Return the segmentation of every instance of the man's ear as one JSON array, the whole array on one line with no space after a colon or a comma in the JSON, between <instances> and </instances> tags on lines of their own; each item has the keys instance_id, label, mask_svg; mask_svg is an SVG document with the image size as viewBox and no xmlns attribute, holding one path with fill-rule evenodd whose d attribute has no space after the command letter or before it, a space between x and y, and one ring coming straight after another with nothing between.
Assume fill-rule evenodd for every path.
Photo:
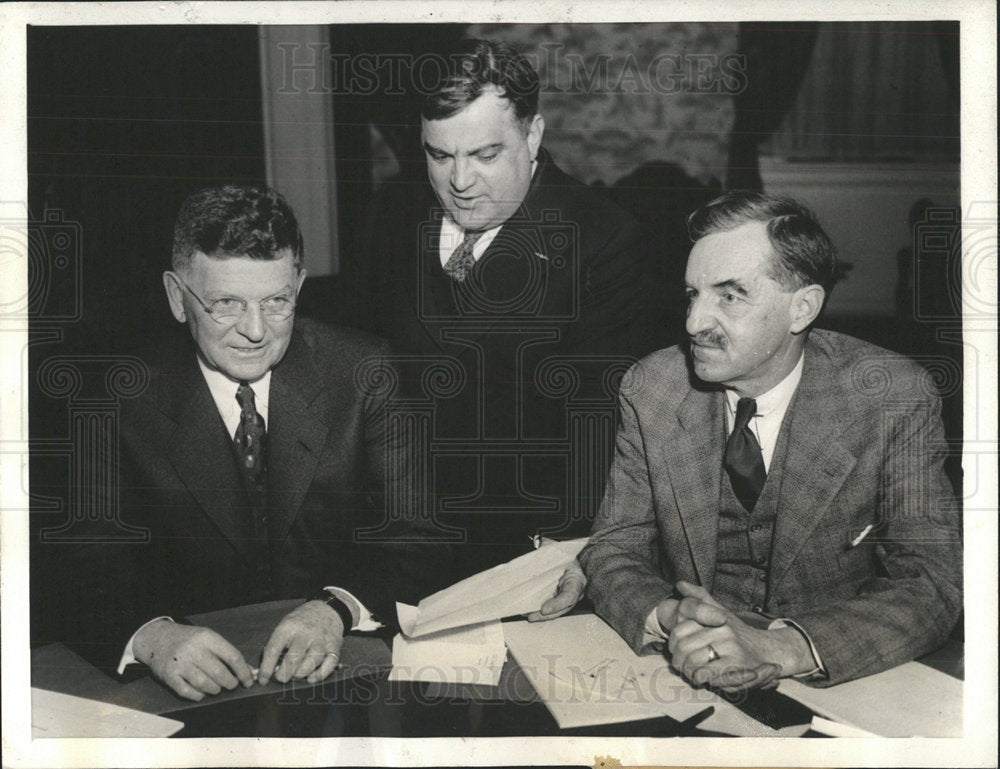
<instances>
[{"instance_id":1,"label":"man's ear","mask_svg":"<svg viewBox=\"0 0 1000 769\"><path fill-rule=\"evenodd\" d=\"M790 309L791 315L791 332L797 334L806 330L818 316L825 300L825 290L819 284L811 284L795 291Z\"/></svg>"},{"instance_id":2,"label":"man's ear","mask_svg":"<svg viewBox=\"0 0 1000 769\"><path fill-rule=\"evenodd\" d=\"M172 314L178 322L184 323L186 320L186 314L183 302L183 290L175 273L169 271L163 272L163 282Z\"/></svg>"},{"instance_id":3,"label":"man's ear","mask_svg":"<svg viewBox=\"0 0 1000 769\"><path fill-rule=\"evenodd\" d=\"M542 141L545 125L544 119L540 114L536 114L532 119L527 132L527 138L531 160L535 160Z\"/></svg>"},{"instance_id":4,"label":"man's ear","mask_svg":"<svg viewBox=\"0 0 1000 769\"><path fill-rule=\"evenodd\" d=\"M300 268L299 273L299 277L298 282L295 293L296 299L299 294L304 283L304 281L307 276L307 272L305 268Z\"/></svg>"}]
</instances>

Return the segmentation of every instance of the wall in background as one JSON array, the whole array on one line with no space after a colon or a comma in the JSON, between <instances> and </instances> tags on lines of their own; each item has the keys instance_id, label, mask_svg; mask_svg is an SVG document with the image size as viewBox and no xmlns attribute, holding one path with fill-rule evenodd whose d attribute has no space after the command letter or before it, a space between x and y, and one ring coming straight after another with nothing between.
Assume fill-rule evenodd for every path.
<instances>
[{"instance_id":1,"label":"wall in background","mask_svg":"<svg viewBox=\"0 0 1000 769\"><path fill-rule=\"evenodd\" d=\"M897 285L900 275L897 259L900 250L911 247L910 209L918 200L927 199L940 207L960 207L959 169L958 165L825 163L783 162L770 158L762 158L761 169L766 191L794 197L812 208L838 248L841 258L852 267L845 280L837 286L826 311L831 315L891 316L896 314Z\"/></svg>"},{"instance_id":2,"label":"wall in background","mask_svg":"<svg viewBox=\"0 0 1000 769\"><path fill-rule=\"evenodd\" d=\"M729 132L733 121L732 90L741 87L732 57L736 47L737 25L717 23L650 23L634 24L471 25L467 31L470 36L500 39L515 45L535 62L543 86L539 107L546 120L545 143L565 171L586 182L614 183L648 161L673 162L704 184L724 178Z\"/></svg>"}]
</instances>

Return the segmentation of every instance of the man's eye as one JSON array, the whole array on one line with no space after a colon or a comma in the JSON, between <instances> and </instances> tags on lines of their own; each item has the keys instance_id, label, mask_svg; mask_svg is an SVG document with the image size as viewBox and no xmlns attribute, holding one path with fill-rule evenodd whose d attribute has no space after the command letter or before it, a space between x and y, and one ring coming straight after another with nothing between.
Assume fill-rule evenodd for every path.
<instances>
[{"instance_id":1,"label":"man's eye","mask_svg":"<svg viewBox=\"0 0 1000 769\"><path fill-rule=\"evenodd\" d=\"M293 306L293 302L289 299L285 297L274 297L263 301L263 308L265 312L280 312L288 310Z\"/></svg>"},{"instance_id":2,"label":"man's eye","mask_svg":"<svg viewBox=\"0 0 1000 769\"><path fill-rule=\"evenodd\" d=\"M233 312L242 312L243 304L242 300L231 298L222 298L216 300L211 303L211 307L214 312L222 313Z\"/></svg>"},{"instance_id":3,"label":"man's eye","mask_svg":"<svg viewBox=\"0 0 1000 769\"><path fill-rule=\"evenodd\" d=\"M725 293L722 297L724 302L728 304L733 304L739 301L740 298L736 295L732 293Z\"/></svg>"},{"instance_id":4,"label":"man's eye","mask_svg":"<svg viewBox=\"0 0 1000 769\"><path fill-rule=\"evenodd\" d=\"M490 162L494 160L498 155L498 153L494 152L493 153L481 154L479 156L480 160L486 162Z\"/></svg>"}]
</instances>

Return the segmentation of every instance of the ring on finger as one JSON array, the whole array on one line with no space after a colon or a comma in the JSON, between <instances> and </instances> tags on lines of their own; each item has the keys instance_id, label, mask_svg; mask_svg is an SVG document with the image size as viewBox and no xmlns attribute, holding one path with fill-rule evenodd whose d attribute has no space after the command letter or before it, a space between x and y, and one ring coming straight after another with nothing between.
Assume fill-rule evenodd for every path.
<instances>
[{"instance_id":1,"label":"ring on finger","mask_svg":"<svg viewBox=\"0 0 1000 769\"><path fill-rule=\"evenodd\" d=\"M711 644L708 644L706 648L708 652L708 662L710 663L720 658L720 656Z\"/></svg>"}]
</instances>

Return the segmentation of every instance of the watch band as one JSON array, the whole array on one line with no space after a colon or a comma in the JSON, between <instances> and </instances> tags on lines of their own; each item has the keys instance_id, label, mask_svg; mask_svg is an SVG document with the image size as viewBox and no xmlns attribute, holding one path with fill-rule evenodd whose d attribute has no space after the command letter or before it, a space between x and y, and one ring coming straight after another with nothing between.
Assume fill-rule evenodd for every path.
<instances>
[{"instance_id":1,"label":"watch band","mask_svg":"<svg viewBox=\"0 0 1000 769\"><path fill-rule=\"evenodd\" d=\"M337 613L341 619L343 624L345 634L353 629L354 621L353 615L347 605L337 596L324 589L315 592L308 597L306 601L318 600L323 602Z\"/></svg>"}]
</instances>

